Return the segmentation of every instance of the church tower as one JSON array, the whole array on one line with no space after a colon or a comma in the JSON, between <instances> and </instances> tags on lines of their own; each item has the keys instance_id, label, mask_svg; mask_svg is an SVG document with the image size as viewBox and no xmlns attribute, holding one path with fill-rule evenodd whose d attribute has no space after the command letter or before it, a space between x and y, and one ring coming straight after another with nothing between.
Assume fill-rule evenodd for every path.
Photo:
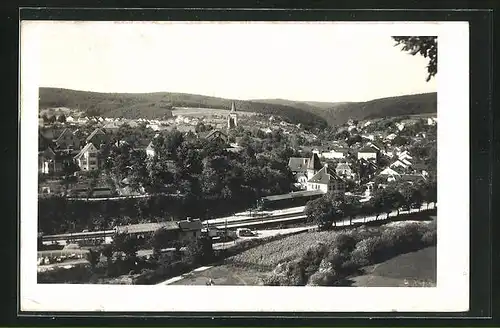
<instances>
[{"instance_id":1,"label":"church tower","mask_svg":"<svg viewBox=\"0 0 500 328\"><path fill-rule=\"evenodd\" d=\"M236 128L237 126L237 114L236 114L234 102L232 102L231 109L231 110L228 117L228 130L231 129Z\"/></svg>"}]
</instances>

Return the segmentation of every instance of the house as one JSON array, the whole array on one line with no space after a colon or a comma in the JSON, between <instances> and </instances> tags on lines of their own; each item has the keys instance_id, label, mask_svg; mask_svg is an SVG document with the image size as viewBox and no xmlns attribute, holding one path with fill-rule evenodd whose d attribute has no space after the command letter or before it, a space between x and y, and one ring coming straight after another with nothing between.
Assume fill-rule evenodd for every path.
<instances>
[{"instance_id":1,"label":"house","mask_svg":"<svg viewBox=\"0 0 500 328\"><path fill-rule=\"evenodd\" d=\"M75 163L79 166L82 171L89 171L98 169L99 165L99 162L97 157L98 153L98 149L91 143L87 143L81 150L74 158Z\"/></svg>"},{"instance_id":2,"label":"house","mask_svg":"<svg viewBox=\"0 0 500 328\"><path fill-rule=\"evenodd\" d=\"M305 158L291 157L289 160L288 166L290 170L294 175L299 187L305 189L307 185L307 169L310 158Z\"/></svg>"},{"instance_id":3,"label":"house","mask_svg":"<svg viewBox=\"0 0 500 328\"><path fill-rule=\"evenodd\" d=\"M432 126L436 125L437 123L437 118L431 117L427 119L427 125Z\"/></svg>"},{"instance_id":4,"label":"house","mask_svg":"<svg viewBox=\"0 0 500 328\"><path fill-rule=\"evenodd\" d=\"M390 182L398 180L401 176L402 174L399 172L389 167L387 167L379 173L379 176L386 178L387 182Z\"/></svg>"},{"instance_id":5,"label":"house","mask_svg":"<svg viewBox=\"0 0 500 328\"><path fill-rule=\"evenodd\" d=\"M155 151L153 143L153 141L151 141L146 148L146 154L148 158L153 158L155 155Z\"/></svg>"},{"instance_id":6,"label":"house","mask_svg":"<svg viewBox=\"0 0 500 328\"><path fill-rule=\"evenodd\" d=\"M355 178L355 174L353 173L352 169L348 163L338 163L335 169L336 174L341 177L343 177L347 179L353 179Z\"/></svg>"},{"instance_id":7,"label":"house","mask_svg":"<svg viewBox=\"0 0 500 328\"><path fill-rule=\"evenodd\" d=\"M59 152L56 152L53 148L49 146L43 151L39 153L39 172L45 174L51 174L61 172L63 169L63 162L62 157Z\"/></svg>"},{"instance_id":8,"label":"house","mask_svg":"<svg viewBox=\"0 0 500 328\"><path fill-rule=\"evenodd\" d=\"M228 141L228 135L223 132L217 129L212 129L214 130L202 132L198 133L198 136L205 139L212 141L217 140L219 140L225 143Z\"/></svg>"},{"instance_id":9,"label":"house","mask_svg":"<svg viewBox=\"0 0 500 328\"><path fill-rule=\"evenodd\" d=\"M411 161L413 158L406 149L405 151L399 152L398 155L398 159L403 160Z\"/></svg>"},{"instance_id":10,"label":"house","mask_svg":"<svg viewBox=\"0 0 500 328\"><path fill-rule=\"evenodd\" d=\"M374 159L376 160L378 155L378 151L372 146L367 146L357 151L357 158L360 159L365 159L369 160L370 159Z\"/></svg>"},{"instance_id":11,"label":"house","mask_svg":"<svg viewBox=\"0 0 500 328\"><path fill-rule=\"evenodd\" d=\"M106 133L101 129L100 128L96 128L85 140L86 144L88 144L90 143L96 146L97 147L99 147L106 141L107 137Z\"/></svg>"},{"instance_id":12,"label":"house","mask_svg":"<svg viewBox=\"0 0 500 328\"><path fill-rule=\"evenodd\" d=\"M66 116L66 122L69 123L74 123L75 121L75 120L72 116L68 116L67 118Z\"/></svg>"},{"instance_id":13,"label":"house","mask_svg":"<svg viewBox=\"0 0 500 328\"><path fill-rule=\"evenodd\" d=\"M322 168L319 158L317 154L313 153L312 158L303 158L293 157L289 159L288 166L290 170L294 175L298 185L298 186L306 190L308 181Z\"/></svg>"},{"instance_id":14,"label":"house","mask_svg":"<svg viewBox=\"0 0 500 328\"><path fill-rule=\"evenodd\" d=\"M194 220L190 219L180 221L169 221L148 223L144 223L121 226L117 226L114 230L118 233L125 233L133 236L139 239L144 239L160 229L165 229L171 232L172 241L191 241L195 240L201 236L202 224L199 219Z\"/></svg>"},{"instance_id":15,"label":"house","mask_svg":"<svg viewBox=\"0 0 500 328\"><path fill-rule=\"evenodd\" d=\"M69 129L65 128L61 133L57 139L55 140L55 144L57 148L64 149L79 149L80 147L80 141L78 137Z\"/></svg>"},{"instance_id":16,"label":"house","mask_svg":"<svg viewBox=\"0 0 500 328\"><path fill-rule=\"evenodd\" d=\"M329 169L327 165L325 165L311 178L307 182L307 190L310 191L315 190L319 190L326 193L331 191L341 193L345 191L345 183L343 179L336 174L333 170Z\"/></svg>"},{"instance_id":17,"label":"house","mask_svg":"<svg viewBox=\"0 0 500 328\"><path fill-rule=\"evenodd\" d=\"M187 125L178 125L174 127L176 128L175 129L180 132L184 134L193 133L195 134L196 132L196 128L195 126Z\"/></svg>"},{"instance_id":18,"label":"house","mask_svg":"<svg viewBox=\"0 0 500 328\"><path fill-rule=\"evenodd\" d=\"M392 133L388 135L385 137L385 140L390 141L394 140L397 136L396 134Z\"/></svg>"},{"instance_id":19,"label":"house","mask_svg":"<svg viewBox=\"0 0 500 328\"><path fill-rule=\"evenodd\" d=\"M324 152L321 154L323 158L330 159L343 159L347 157L349 152L349 149L347 148L337 147L333 147L333 148L326 152Z\"/></svg>"},{"instance_id":20,"label":"house","mask_svg":"<svg viewBox=\"0 0 500 328\"><path fill-rule=\"evenodd\" d=\"M428 175L428 171L427 165L426 165L422 163L416 163L411 165L411 169L417 174L421 174L422 176L426 178Z\"/></svg>"},{"instance_id":21,"label":"house","mask_svg":"<svg viewBox=\"0 0 500 328\"><path fill-rule=\"evenodd\" d=\"M397 123L395 124L398 130L401 131L404 129L405 125L404 123Z\"/></svg>"},{"instance_id":22,"label":"house","mask_svg":"<svg viewBox=\"0 0 500 328\"><path fill-rule=\"evenodd\" d=\"M412 184L418 183L419 181L423 181L427 179L422 175L420 174L403 174L398 178L401 180L409 183Z\"/></svg>"},{"instance_id":23,"label":"house","mask_svg":"<svg viewBox=\"0 0 500 328\"><path fill-rule=\"evenodd\" d=\"M401 168L406 170L407 169L411 166L411 162L410 162L406 159L397 159L397 160L390 164L389 167L392 168Z\"/></svg>"}]
</instances>

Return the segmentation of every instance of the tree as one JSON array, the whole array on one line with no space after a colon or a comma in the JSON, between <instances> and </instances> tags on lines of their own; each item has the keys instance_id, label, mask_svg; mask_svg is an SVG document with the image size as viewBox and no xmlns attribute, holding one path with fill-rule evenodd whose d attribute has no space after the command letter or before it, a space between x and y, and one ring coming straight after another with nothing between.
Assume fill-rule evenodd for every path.
<instances>
[{"instance_id":1,"label":"tree","mask_svg":"<svg viewBox=\"0 0 500 328\"><path fill-rule=\"evenodd\" d=\"M398 187L399 190L401 194L401 196L403 200L403 204L407 209L411 209L413 207L412 206L416 205L420 207L423 201L423 198L421 190L417 186L409 184L410 183L404 183Z\"/></svg>"},{"instance_id":2,"label":"tree","mask_svg":"<svg viewBox=\"0 0 500 328\"><path fill-rule=\"evenodd\" d=\"M129 260L130 259L135 258L138 250L138 241L136 237L124 232L125 233L114 233L112 245L114 250L119 252L123 252Z\"/></svg>"},{"instance_id":3,"label":"tree","mask_svg":"<svg viewBox=\"0 0 500 328\"><path fill-rule=\"evenodd\" d=\"M388 218L393 209L397 209L397 215L399 215L399 209L403 203L403 199L399 191L392 187L388 187L383 189L378 189L375 191L373 196L370 200L371 205L373 209L376 214L376 220L378 217L381 213L386 213Z\"/></svg>"},{"instance_id":4,"label":"tree","mask_svg":"<svg viewBox=\"0 0 500 328\"><path fill-rule=\"evenodd\" d=\"M54 115L52 115L48 117L47 122L51 124L56 122L56 116Z\"/></svg>"},{"instance_id":5,"label":"tree","mask_svg":"<svg viewBox=\"0 0 500 328\"><path fill-rule=\"evenodd\" d=\"M112 259L114 251L112 244L106 244L102 249L102 254L106 257L107 263L108 271L112 264Z\"/></svg>"},{"instance_id":6,"label":"tree","mask_svg":"<svg viewBox=\"0 0 500 328\"><path fill-rule=\"evenodd\" d=\"M156 252L164 248L177 246L175 242L177 240L177 236L175 231L164 228L160 228L155 231L151 237L149 241L149 243L153 250Z\"/></svg>"},{"instance_id":7,"label":"tree","mask_svg":"<svg viewBox=\"0 0 500 328\"><path fill-rule=\"evenodd\" d=\"M352 221L361 211L361 205L357 197L351 196L345 196L342 201L342 210L343 214L349 218L350 224L351 225L352 225Z\"/></svg>"},{"instance_id":8,"label":"tree","mask_svg":"<svg viewBox=\"0 0 500 328\"><path fill-rule=\"evenodd\" d=\"M89 254L88 252L87 258L92 268L93 270L99 262L100 258L100 252L89 249Z\"/></svg>"},{"instance_id":9,"label":"tree","mask_svg":"<svg viewBox=\"0 0 500 328\"><path fill-rule=\"evenodd\" d=\"M65 123L66 121L66 116L63 114L62 114L57 117L57 121L60 123Z\"/></svg>"},{"instance_id":10,"label":"tree","mask_svg":"<svg viewBox=\"0 0 500 328\"><path fill-rule=\"evenodd\" d=\"M91 197L93 195L95 187L97 186L100 174L98 170L94 170L89 172L89 180L90 178L89 185L87 191L87 199Z\"/></svg>"},{"instance_id":11,"label":"tree","mask_svg":"<svg viewBox=\"0 0 500 328\"><path fill-rule=\"evenodd\" d=\"M332 193L329 193L320 198L310 201L306 204L305 211L304 211L309 221L315 222L320 230L325 230L329 228L338 221L344 216L342 210L342 200L338 197Z\"/></svg>"},{"instance_id":12,"label":"tree","mask_svg":"<svg viewBox=\"0 0 500 328\"><path fill-rule=\"evenodd\" d=\"M408 52L412 55L418 54L423 56L424 58L428 58L428 63L427 67L428 75L426 81L428 81L437 74L437 56L438 52L437 45L437 36L403 36L401 37L392 37L396 42L395 46L402 46L402 50Z\"/></svg>"}]
</instances>

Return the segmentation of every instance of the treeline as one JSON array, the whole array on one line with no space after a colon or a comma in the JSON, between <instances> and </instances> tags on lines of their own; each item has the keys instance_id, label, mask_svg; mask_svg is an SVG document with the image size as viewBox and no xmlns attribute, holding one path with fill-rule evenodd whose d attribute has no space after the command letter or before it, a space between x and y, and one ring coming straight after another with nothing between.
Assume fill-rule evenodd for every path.
<instances>
[{"instance_id":1,"label":"treeline","mask_svg":"<svg viewBox=\"0 0 500 328\"><path fill-rule=\"evenodd\" d=\"M39 105L41 109L52 107L65 107L87 111L96 111L101 115L109 117L138 118L160 118L171 115L171 107L190 107L203 108L230 109L232 100L191 94L161 92L157 93L139 94L105 93L90 92L52 88L40 88L40 98ZM251 101L235 101L237 111L252 112L283 117L286 121L296 124L300 123L306 128L322 128L327 126L326 121L318 115L304 110L299 106L290 106Z\"/></svg>"},{"instance_id":2,"label":"treeline","mask_svg":"<svg viewBox=\"0 0 500 328\"><path fill-rule=\"evenodd\" d=\"M391 183L384 188L380 187L374 191L373 195L368 202L361 203L357 197L348 195L338 194L330 192L319 198L307 203L305 213L309 222L317 223L319 228L324 230L347 218L351 221L358 216L365 216L375 215L377 220L381 214L386 214L387 218L391 212L395 210L399 213L401 209L420 208L424 202L431 203L437 202L437 184L435 178L431 178L427 180L422 180L414 184L403 182L397 182Z\"/></svg>"}]
</instances>

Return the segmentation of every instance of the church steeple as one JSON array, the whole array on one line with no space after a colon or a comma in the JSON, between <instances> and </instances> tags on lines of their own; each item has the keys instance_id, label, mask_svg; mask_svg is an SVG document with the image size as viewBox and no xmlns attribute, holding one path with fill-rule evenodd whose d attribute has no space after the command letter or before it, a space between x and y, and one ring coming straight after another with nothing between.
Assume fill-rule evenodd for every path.
<instances>
[{"instance_id":1,"label":"church steeple","mask_svg":"<svg viewBox=\"0 0 500 328\"><path fill-rule=\"evenodd\" d=\"M227 125L228 130L237 127L237 115L236 113L234 101L233 100L231 104L231 108L230 112L228 116L228 127Z\"/></svg>"}]
</instances>

